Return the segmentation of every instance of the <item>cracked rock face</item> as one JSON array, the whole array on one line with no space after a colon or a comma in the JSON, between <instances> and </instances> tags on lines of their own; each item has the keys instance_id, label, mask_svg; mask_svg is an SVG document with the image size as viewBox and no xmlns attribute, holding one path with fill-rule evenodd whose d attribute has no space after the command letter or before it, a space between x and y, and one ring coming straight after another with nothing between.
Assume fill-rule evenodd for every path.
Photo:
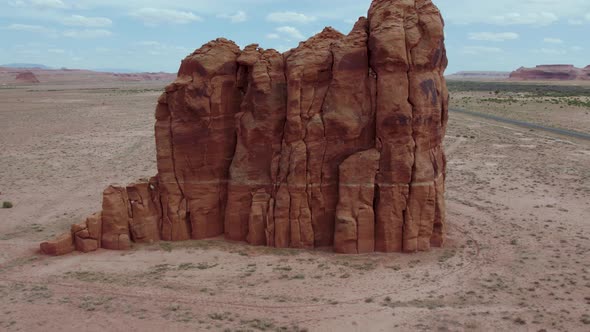
<instances>
[{"instance_id":1,"label":"cracked rock face","mask_svg":"<svg viewBox=\"0 0 590 332\"><path fill-rule=\"evenodd\" d=\"M232 241L245 241L253 245L283 248L303 248L332 247L338 253L403 252L423 251L443 244L445 235L445 157L442 146L448 118L448 94L443 74L447 63L441 14L430 0L374 0L367 18L361 17L347 36L329 27L285 54L251 45L242 50L234 43L225 39L212 41L190 55L182 62L177 79L157 101L155 133L157 149L158 176L126 187L109 187L104 191L103 210L58 239L43 243L41 247L46 254L64 254L75 249L86 252L102 248L120 250L129 249L132 242L178 241L223 236Z\"/></svg>"}]
</instances>

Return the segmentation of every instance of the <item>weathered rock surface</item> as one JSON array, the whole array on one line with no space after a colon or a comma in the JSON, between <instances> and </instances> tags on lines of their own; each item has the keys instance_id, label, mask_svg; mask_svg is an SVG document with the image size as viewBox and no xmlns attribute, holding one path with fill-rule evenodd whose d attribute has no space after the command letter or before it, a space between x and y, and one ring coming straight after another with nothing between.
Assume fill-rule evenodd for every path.
<instances>
[{"instance_id":1,"label":"weathered rock surface","mask_svg":"<svg viewBox=\"0 0 590 332\"><path fill-rule=\"evenodd\" d=\"M577 68L573 65L540 65L533 68L528 68L522 67L510 74L510 79L517 80L590 80L590 65L583 69L581 68Z\"/></svg>"},{"instance_id":2,"label":"weathered rock surface","mask_svg":"<svg viewBox=\"0 0 590 332\"><path fill-rule=\"evenodd\" d=\"M224 236L232 241L245 241L253 245L292 248L332 247L339 253L416 252L443 245L445 232L444 184L446 163L442 145L448 117L448 94L443 74L447 63L441 14L430 0L374 0L367 18L361 17L347 36L329 27L285 54L251 45L242 50L234 43L225 39L212 41L190 55L182 63L177 78L158 100L155 130L157 149L158 176L126 187L111 186L104 191L102 212L73 227L70 236L42 244L45 252L59 254L67 252L66 243L73 243L77 250L87 252L102 248L120 250L128 249L132 242L176 241ZM64 249L55 249L59 243Z\"/></svg>"},{"instance_id":3,"label":"weathered rock surface","mask_svg":"<svg viewBox=\"0 0 590 332\"><path fill-rule=\"evenodd\" d=\"M41 243L40 248L44 254L56 256L63 255L73 252L75 249L73 241L72 233L66 233L53 240Z\"/></svg>"},{"instance_id":4,"label":"weathered rock surface","mask_svg":"<svg viewBox=\"0 0 590 332\"><path fill-rule=\"evenodd\" d=\"M378 171L380 155L376 148L354 154L344 161L340 166L339 179L339 202L337 208L335 230L334 247L337 252L344 253L369 253L375 251L375 213L374 209L375 195L375 179Z\"/></svg>"}]
</instances>

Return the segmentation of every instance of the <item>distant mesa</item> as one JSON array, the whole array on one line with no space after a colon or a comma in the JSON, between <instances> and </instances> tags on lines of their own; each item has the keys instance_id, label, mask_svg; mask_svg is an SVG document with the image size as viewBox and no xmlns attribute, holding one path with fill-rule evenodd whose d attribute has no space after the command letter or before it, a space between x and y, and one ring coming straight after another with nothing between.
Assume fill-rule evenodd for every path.
<instances>
[{"instance_id":1,"label":"distant mesa","mask_svg":"<svg viewBox=\"0 0 590 332\"><path fill-rule=\"evenodd\" d=\"M49 67L41 64L19 63L12 63L10 64L6 64L0 65L0 67L8 68L12 68L31 69L53 69Z\"/></svg>"},{"instance_id":2,"label":"distant mesa","mask_svg":"<svg viewBox=\"0 0 590 332\"><path fill-rule=\"evenodd\" d=\"M130 73L102 72L80 69L71 69L67 68L53 69L45 69L45 66L39 65L14 64L9 66L0 66L0 84L5 85L25 85L43 82L43 84L74 84L89 83L136 82L157 82L168 83L175 81L176 75L171 73L158 72L142 73ZM22 67L14 67L12 66L22 65Z\"/></svg>"},{"instance_id":3,"label":"distant mesa","mask_svg":"<svg viewBox=\"0 0 590 332\"><path fill-rule=\"evenodd\" d=\"M39 79L37 78L35 74L30 71L25 71L27 72L22 72L17 74L15 78L16 81L20 83L32 84L36 84L40 83Z\"/></svg>"},{"instance_id":4,"label":"distant mesa","mask_svg":"<svg viewBox=\"0 0 590 332\"><path fill-rule=\"evenodd\" d=\"M583 68L578 68L573 65L567 64L554 64L552 65L539 65L533 68L528 68L522 67L511 73L509 77L512 80L518 80L522 81L535 80L565 81L584 80L590 80L590 66Z\"/></svg>"}]
</instances>

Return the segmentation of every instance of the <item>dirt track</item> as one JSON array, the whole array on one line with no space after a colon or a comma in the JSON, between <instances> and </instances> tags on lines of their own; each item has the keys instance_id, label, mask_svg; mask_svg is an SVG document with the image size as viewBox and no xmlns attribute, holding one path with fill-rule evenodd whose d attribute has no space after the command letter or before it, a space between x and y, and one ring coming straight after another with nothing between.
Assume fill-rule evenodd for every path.
<instances>
[{"instance_id":1,"label":"dirt track","mask_svg":"<svg viewBox=\"0 0 590 332\"><path fill-rule=\"evenodd\" d=\"M41 256L36 252L40 241L68 229L70 224L99 209L101 189L112 182L125 183L155 174L153 131L153 109L161 86L114 86L60 87L41 86L34 92L24 88L0 90L0 200L11 200L15 208L0 210L0 330L12 331L83 330L89 331L202 330L271 330L280 329L320 331L464 331L514 330L519 331L588 331L590 322L590 222L590 141L570 139L452 112L446 143L449 162L448 187L449 241L444 249L412 255L339 256L324 251L312 252L256 248L216 240L140 246L129 252L101 251L87 255L75 254L57 258Z\"/></svg>"},{"instance_id":2,"label":"dirt track","mask_svg":"<svg viewBox=\"0 0 590 332\"><path fill-rule=\"evenodd\" d=\"M576 131L557 128L540 125L529 122L515 120L501 117L489 114L458 109L452 109L449 111L478 117L498 122L503 123L514 125L526 128L536 129L549 132L555 134L562 135L571 138L575 138L579 139L590 140L590 134Z\"/></svg>"}]
</instances>

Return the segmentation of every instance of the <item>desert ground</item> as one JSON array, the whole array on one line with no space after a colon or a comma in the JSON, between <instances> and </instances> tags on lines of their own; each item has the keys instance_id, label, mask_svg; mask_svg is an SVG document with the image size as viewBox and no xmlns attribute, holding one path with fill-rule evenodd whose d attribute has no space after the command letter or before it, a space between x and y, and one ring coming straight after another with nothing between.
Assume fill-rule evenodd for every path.
<instances>
[{"instance_id":1,"label":"desert ground","mask_svg":"<svg viewBox=\"0 0 590 332\"><path fill-rule=\"evenodd\" d=\"M135 246L131 252L99 251L89 254L72 254L58 258L40 255L38 243L68 230L71 224L100 209L102 190L111 183L124 184L156 174L153 112L164 83L91 83L78 84L7 86L0 87L0 201L12 202L13 208L0 210L0 330L11 331L186 331L563 331L590 331L590 142L452 112L445 145L449 164L447 177L448 239L444 248L417 254L336 255L326 250L305 251L258 248L219 239ZM546 84L537 90L513 85L451 83L451 106L590 134L590 90L585 87L564 87L556 93Z\"/></svg>"}]
</instances>

